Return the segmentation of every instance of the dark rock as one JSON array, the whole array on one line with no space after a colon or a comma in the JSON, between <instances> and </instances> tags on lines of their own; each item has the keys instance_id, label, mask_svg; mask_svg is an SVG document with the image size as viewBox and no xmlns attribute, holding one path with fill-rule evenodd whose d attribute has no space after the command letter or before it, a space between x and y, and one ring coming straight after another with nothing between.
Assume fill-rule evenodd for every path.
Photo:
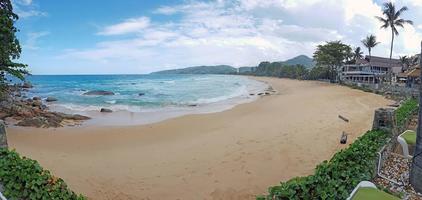
<instances>
[{"instance_id":1,"label":"dark rock","mask_svg":"<svg viewBox=\"0 0 422 200\"><path fill-rule=\"evenodd\" d=\"M6 148L8 147L6 133L5 125L3 121L1 119L0 121L0 148Z\"/></svg>"},{"instance_id":2,"label":"dark rock","mask_svg":"<svg viewBox=\"0 0 422 200\"><path fill-rule=\"evenodd\" d=\"M252 96L256 95L253 93L248 94L251 96Z\"/></svg>"},{"instance_id":3,"label":"dark rock","mask_svg":"<svg viewBox=\"0 0 422 200\"><path fill-rule=\"evenodd\" d=\"M42 104L42 102L38 100L36 100L32 102L32 106L36 107L40 107Z\"/></svg>"},{"instance_id":4,"label":"dark rock","mask_svg":"<svg viewBox=\"0 0 422 200\"><path fill-rule=\"evenodd\" d=\"M346 144L347 142L347 134L344 132L343 132L341 137L340 140L341 145L342 144Z\"/></svg>"},{"instance_id":5,"label":"dark rock","mask_svg":"<svg viewBox=\"0 0 422 200\"><path fill-rule=\"evenodd\" d=\"M187 106L192 107L197 107L199 105L197 104L190 104Z\"/></svg>"},{"instance_id":6,"label":"dark rock","mask_svg":"<svg viewBox=\"0 0 422 200\"><path fill-rule=\"evenodd\" d=\"M34 117L32 118L25 118L16 124L18 126L31 127L35 127L39 128L44 127L47 122L47 120L43 117Z\"/></svg>"},{"instance_id":7,"label":"dark rock","mask_svg":"<svg viewBox=\"0 0 422 200\"><path fill-rule=\"evenodd\" d=\"M139 93L138 96L144 96L146 94L144 93Z\"/></svg>"},{"instance_id":8,"label":"dark rock","mask_svg":"<svg viewBox=\"0 0 422 200\"><path fill-rule=\"evenodd\" d=\"M101 108L100 112L104 112L109 113L114 112L110 109L104 108Z\"/></svg>"},{"instance_id":9,"label":"dark rock","mask_svg":"<svg viewBox=\"0 0 422 200\"><path fill-rule=\"evenodd\" d=\"M39 97L33 97L32 99L35 101L41 100L41 98Z\"/></svg>"},{"instance_id":10,"label":"dark rock","mask_svg":"<svg viewBox=\"0 0 422 200\"><path fill-rule=\"evenodd\" d=\"M33 85L31 83L27 82L26 82L22 84L22 88L33 88Z\"/></svg>"},{"instance_id":11,"label":"dark rock","mask_svg":"<svg viewBox=\"0 0 422 200\"><path fill-rule=\"evenodd\" d=\"M93 90L95 91L90 91L83 94L84 95L114 95L114 93L110 91L98 90Z\"/></svg>"},{"instance_id":12,"label":"dark rock","mask_svg":"<svg viewBox=\"0 0 422 200\"><path fill-rule=\"evenodd\" d=\"M58 113L54 113L60 116L65 119L72 120L80 121L83 120L87 120L91 118L89 117L77 114L71 115L73 114Z\"/></svg>"},{"instance_id":13,"label":"dark rock","mask_svg":"<svg viewBox=\"0 0 422 200\"><path fill-rule=\"evenodd\" d=\"M259 97L260 96L264 95L264 93L258 93Z\"/></svg>"},{"instance_id":14,"label":"dark rock","mask_svg":"<svg viewBox=\"0 0 422 200\"><path fill-rule=\"evenodd\" d=\"M53 97L47 97L46 102L51 102L58 101L58 99Z\"/></svg>"}]
</instances>

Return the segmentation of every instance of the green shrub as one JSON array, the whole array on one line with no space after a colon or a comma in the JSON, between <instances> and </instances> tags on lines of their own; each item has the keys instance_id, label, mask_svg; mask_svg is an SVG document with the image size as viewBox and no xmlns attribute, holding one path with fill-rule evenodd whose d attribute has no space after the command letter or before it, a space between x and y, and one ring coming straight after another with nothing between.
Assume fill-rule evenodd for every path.
<instances>
[{"instance_id":1,"label":"green shrub","mask_svg":"<svg viewBox=\"0 0 422 200\"><path fill-rule=\"evenodd\" d=\"M397 124L399 127L403 126L407 119L418 110L418 103L416 99L408 99L395 111L395 115Z\"/></svg>"},{"instance_id":2,"label":"green shrub","mask_svg":"<svg viewBox=\"0 0 422 200\"><path fill-rule=\"evenodd\" d=\"M36 200L40 199L68 200L84 200L85 197L76 194L70 190L62 179L52 176L49 171L45 170L39 165L37 161L29 159L24 157L20 157L19 154L14 151L10 151L4 148L0 148L0 182L4 187L4 196L11 200L18 199L23 199Z\"/></svg>"},{"instance_id":3,"label":"green shrub","mask_svg":"<svg viewBox=\"0 0 422 200\"><path fill-rule=\"evenodd\" d=\"M381 147L385 144L389 135L388 133L381 131L369 131L359 138L346 149L340 151L335 154L330 161L324 161L316 167L314 174L306 177L301 177L292 179L277 186L270 187L268 191L267 199L287 200L288 199L346 199L355 186L361 181L366 180L371 180L375 175L375 168L377 160L377 153Z\"/></svg>"}]
</instances>

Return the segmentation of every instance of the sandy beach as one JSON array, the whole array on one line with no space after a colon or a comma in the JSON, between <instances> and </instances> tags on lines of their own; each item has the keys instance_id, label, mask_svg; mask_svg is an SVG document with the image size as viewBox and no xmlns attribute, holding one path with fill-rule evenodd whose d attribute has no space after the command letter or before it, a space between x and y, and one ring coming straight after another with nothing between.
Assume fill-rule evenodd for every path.
<instances>
[{"instance_id":1,"label":"sandy beach","mask_svg":"<svg viewBox=\"0 0 422 200\"><path fill-rule=\"evenodd\" d=\"M338 144L342 131L349 133L348 143L371 128L374 109L393 103L381 96L327 83L270 78L256 78L269 83L279 94L263 97L253 102L239 105L232 109L221 112L208 114L188 115L152 124L133 126L94 126L47 129L8 127L8 138L11 148L15 148L21 154L37 160L55 175L64 179L72 189L93 199L254 199L255 195L265 193L268 187L297 176L310 174L318 163L329 158L338 150L347 146ZM349 124L338 118L340 114L350 119Z\"/></svg>"}]
</instances>

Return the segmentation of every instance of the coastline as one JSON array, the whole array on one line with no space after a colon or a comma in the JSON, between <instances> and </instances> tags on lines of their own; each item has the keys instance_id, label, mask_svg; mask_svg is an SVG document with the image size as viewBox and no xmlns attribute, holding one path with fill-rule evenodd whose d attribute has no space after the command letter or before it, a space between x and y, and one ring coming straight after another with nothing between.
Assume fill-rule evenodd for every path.
<instances>
[{"instance_id":1,"label":"coastline","mask_svg":"<svg viewBox=\"0 0 422 200\"><path fill-rule=\"evenodd\" d=\"M380 96L326 83L269 78L256 78L262 81L266 81L281 94L266 96L256 101L235 106L231 109L216 113L187 115L152 124L132 126L112 127L83 127L48 129L41 129L14 127L7 129L11 148L16 148L18 152L37 160L54 174L63 178L71 188L94 199L253 199L255 195L264 193L269 186L292 177L309 174L319 162L331 157L334 152L346 146L337 144L342 131L349 133L349 143L371 127L373 113L375 108L386 106L392 102ZM350 123L345 123L337 117L340 113L350 119Z\"/></svg>"},{"instance_id":2,"label":"coastline","mask_svg":"<svg viewBox=\"0 0 422 200\"><path fill-rule=\"evenodd\" d=\"M237 94L233 94L229 97L224 96L209 100L201 100L187 104L174 106L169 105L161 107L153 108L143 107L139 106L119 105L115 108L109 107L103 107L114 111L111 113L103 113L98 111L104 106L95 106L95 108L86 109L89 107L93 106L70 106L59 101L57 102L45 103L51 111L69 114L77 114L90 117L91 119L87 120L82 123L74 124L76 126L132 126L156 123L170 119L195 114L206 114L220 112L231 109L238 105L251 102L261 98L258 94L264 94L271 95L276 93L276 91L270 91L271 87L268 83L246 76L241 76L250 81L251 83L246 85L245 90L241 93ZM234 75L225 75L228 76L236 76Z\"/></svg>"}]
</instances>

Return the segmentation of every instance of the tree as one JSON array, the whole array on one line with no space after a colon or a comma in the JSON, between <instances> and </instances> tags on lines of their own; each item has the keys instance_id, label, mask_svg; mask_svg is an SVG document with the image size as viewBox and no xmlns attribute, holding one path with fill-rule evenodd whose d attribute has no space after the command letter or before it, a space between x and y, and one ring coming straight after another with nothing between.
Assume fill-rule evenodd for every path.
<instances>
[{"instance_id":1,"label":"tree","mask_svg":"<svg viewBox=\"0 0 422 200\"><path fill-rule=\"evenodd\" d=\"M386 29L391 28L392 37L390 51L390 62L392 58L392 57L394 42L394 38L399 35L397 28L398 27L404 28L404 24L408 24L412 25L414 21L402 19L401 16L402 13L408 10L409 9L405 6L403 7L398 10L396 10L395 4L391 2L387 2L389 3L384 3L383 8L383 15L385 18L378 16L375 17L383 24L380 28ZM391 73L389 73L389 78L391 82Z\"/></svg>"},{"instance_id":2,"label":"tree","mask_svg":"<svg viewBox=\"0 0 422 200\"><path fill-rule=\"evenodd\" d=\"M323 45L319 45L318 44L317 49L314 53L313 57L316 62L317 66L324 67L328 67L331 75L330 76L331 81L334 82L337 80L338 68L340 68L345 62L349 60L352 50L350 46L342 43L341 41L331 41Z\"/></svg>"},{"instance_id":3,"label":"tree","mask_svg":"<svg viewBox=\"0 0 422 200\"><path fill-rule=\"evenodd\" d=\"M0 0L0 63L0 82L3 86L5 83L5 76L8 74L16 77L23 80L25 75L28 74L27 67L27 65L15 62L13 61L20 58L21 48L18 40L15 34L19 31L13 24L18 20L18 16L13 12L13 8L10 0Z\"/></svg>"},{"instance_id":4,"label":"tree","mask_svg":"<svg viewBox=\"0 0 422 200\"><path fill-rule=\"evenodd\" d=\"M377 42L376 37L377 36L375 36L371 34L372 35L367 36L364 40L362 40L363 45L368 49L369 57L370 61L371 59L371 52L372 48L373 48L379 44L379 42Z\"/></svg>"},{"instance_id":5,"label":"tree","mask_svg":"<svg viewBox=\"0 0 422 200\"><path fill-rule=\"evenodd\" d=\"M353 54L353 58L355 62L359 59L362 59L363 57L363 52L362 52L360 47L356 47Z\"/></svg>"},{"instance_id":6,"label":"tree","mask_svg":"<svg viewBox=\"0 0 422 200\"><path fill-rule=\"evenodd\" d=\"M411 168L410 178L410 182L416 191L420 193L422 192L422 109L419 109L418 114L418 119L417 136L415 149L414 154L414 156ZM422 104L422 84L419 88L419 106L421 106ZM422 66L422 41L421 43L421 53L419 61L419 65ZM422 71L421 69L420 78L422 78Z\"/></svg>"}]
</instances>

